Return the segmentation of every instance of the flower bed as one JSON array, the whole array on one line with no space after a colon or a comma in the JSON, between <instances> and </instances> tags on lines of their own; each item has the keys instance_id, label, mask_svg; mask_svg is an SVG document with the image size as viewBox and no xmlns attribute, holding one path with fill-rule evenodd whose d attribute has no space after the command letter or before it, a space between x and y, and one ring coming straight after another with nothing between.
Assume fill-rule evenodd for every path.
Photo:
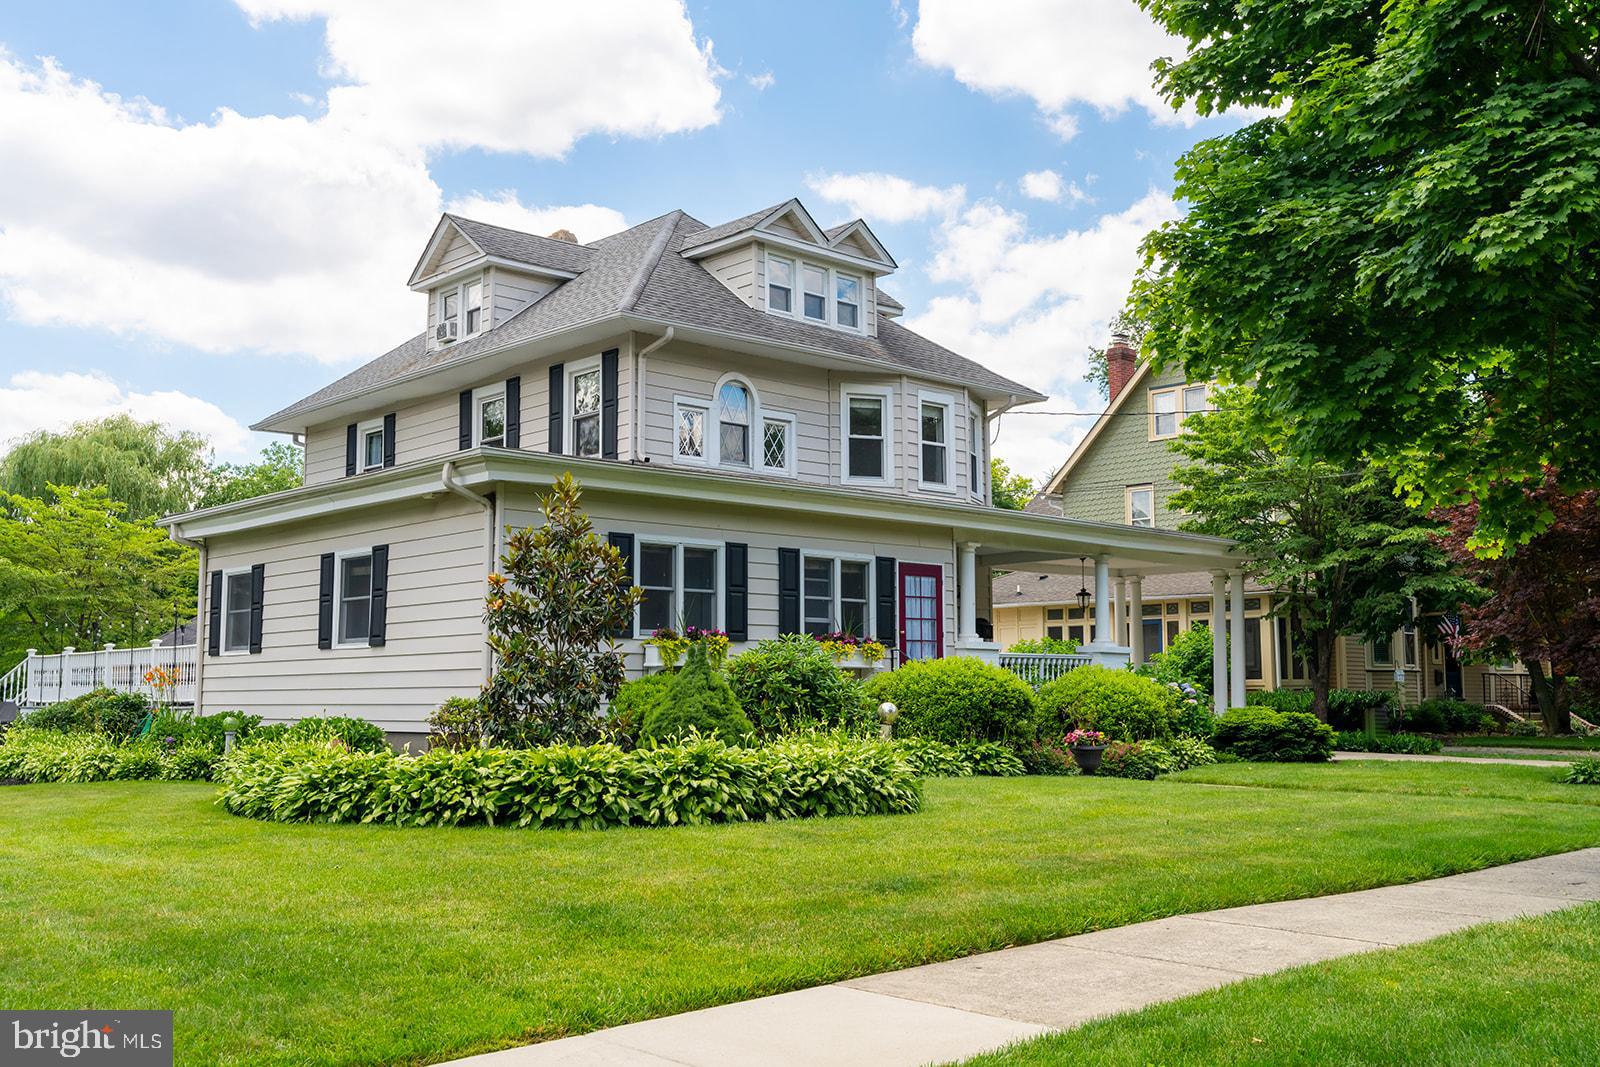
<instances>
[{"instance_id":1,"label":"flower bed","mask_svg":"<svg viewBox=\"0 0 1600 1067\"><path fill-rule=\"evenodd\" d=\"M176 743L176 739L153 738L124 742L106 735L86 732L63 733L55 730L15 726L6 733L4 744L0 744L0 781L31 782L87 782L130 779L209 780L219 756L209 745L194 741Z\"/></svg>"},{"instance_id":2,"label":"flower bed","mask_svg":"<svg viewBox=\"0 0 1600 1067\"><path fill-rule=\"evenodd\" d=\"M352 752L337 747L288 743L246 746L225 759L219 767L220 804L233 814L284 822L380 822L406 826L482 824L561 828L691 824L820 816L903 813L919 810L921 799L916 773L890 743L829 739L795 739L749 750L701 738L674 745L627 752L612 744L516 749L433 750L418 756Z\"/></svg>"}]
</instances>

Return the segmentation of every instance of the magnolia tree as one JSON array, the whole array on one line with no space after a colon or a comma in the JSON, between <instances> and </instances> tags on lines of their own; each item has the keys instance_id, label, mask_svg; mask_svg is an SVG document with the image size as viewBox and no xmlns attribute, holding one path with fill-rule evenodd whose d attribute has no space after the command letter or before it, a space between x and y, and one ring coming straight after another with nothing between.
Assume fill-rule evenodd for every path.
<instances>
[{"instance_id":1,"label":"magnolia tree","mask_svg":"<svg viewBox=\"0 0 1600 1067\"><path fill-rule=\"evenodd\" d=\"M526 528L511 535L498 573L490 575L486 609L490 647L498 662L494 676L484 689L481 700L485 722L491 734L503 742L527 745L592 741L600 738L601 708L615 696L624 679L624 661L615 636L628 630L640 593L619 550L598 537L580 506L580 489L570 475L563 475L541 502L545 523L538 529Z\"/></svg>"},{"instance_id":2,"label":"magnolia tree","mask_svg":"<svg viewBox=\"0 0 1600 1067\"><path fill-rule=\"evenodd\" d=\"M1528 491L1535 506L1553 516L1551 525L1509 557L1482 559L1472 548L1482 517L1477 503L1456 506L1438 513L1447 526L1439 541L1456 563L1483 590L1483 600L1463 610L1460 647L1498 660L1514 655L1526 664L1547 734L1570 732L1571 681L1576 679L1591 691L1600 690L1600 492L1563 493L1553 472L1539 489Z\"/></svg>"}]
</instances>

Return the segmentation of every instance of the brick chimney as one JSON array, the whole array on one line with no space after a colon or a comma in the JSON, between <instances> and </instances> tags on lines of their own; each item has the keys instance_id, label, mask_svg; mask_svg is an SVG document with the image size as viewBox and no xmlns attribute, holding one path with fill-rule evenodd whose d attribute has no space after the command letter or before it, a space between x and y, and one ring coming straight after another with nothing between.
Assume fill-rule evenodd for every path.
<instances>
[{"instance_id":1,"label":"brick chimney","mask_svg":"<svg viewBox=\"0 0 1600 1067\"><path fill-rule=\"evenodd\" d=\"M1107 372L1109 391L1109 402L1114 402L1134 375L1137 353L1125 334L1114 334L1106 350Z\"/></svg>"}]
</instances>

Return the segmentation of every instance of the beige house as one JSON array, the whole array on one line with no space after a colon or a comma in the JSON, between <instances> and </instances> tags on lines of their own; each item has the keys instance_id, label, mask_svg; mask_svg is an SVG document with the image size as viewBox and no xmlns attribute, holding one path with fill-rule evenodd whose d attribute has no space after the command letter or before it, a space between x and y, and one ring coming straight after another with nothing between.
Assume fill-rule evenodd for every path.
<instances>
[{"instance_id":1,"label":"beige house","mask_svg":"<svg viewBox=\"0 0 1600 1067\"><path fill-rule=\"evenodd\" d=\"M594 526L626 556L645 598L624 645L632 672L649 669L648 637L658 628L692 625L725 629L737 647L783 633L846 630L882 640L899 660L958 654L997 658L999 645L985 638L994 568L1077 566L1078 557L1098 558L1105 610L1111 574L1167 574L1240 567L1227 541L1164 530L1000 510L989 505L989 428L1002 412L1043 398L900 325L903 307L879 287L897 264L861 219L823 230L796 199L711 228L678 210L590 244L530 235L447 215L428 238L408 285L419 295L418 335L255 426L304 440L304 488L169 518L171 532L201 549L198 705L205 712L237 708L278 721L319 713L362 715L402 737L422 732L427 715L448 696L475 693L491 671L481 612L486 582L510 529L538 522L538 494L565 471L578 478ZM1094 654L1125 661L1128 649L1106 640Z\"/></svg>"},{"instance_id":2,"label":"beige house","mask_svg":"<svg viewBox=\"0 0 1600 1067\"><path fill-rule=\"evenodd\" d=\"M1109 405L1028 509L1037 513L1124 524L1141 529L1175 529L1184 517L1167 504L1177 486L1170 478L1177 459L1168 444L1182 433L1186 415L1207 408L1210 386L1187 381L1180 371L1158 371L1137 362L1133 347L1119 337L1108 348ZM1518 665L1492 666L1460 663L1449 650L1437 617L1423 617L1400 628L1385 643L1340 638L1333 681L1336 688L1402 690L1407 702L1453 694L1475 702L1515 706L1528 704L1527 675ZM1048 636L1084 641L1094 635L1094 606L1080 607L1077 593L1085 584L1077 571L1064 573L1007 573L992 580L991 593L996 639L1003 647ZM1215 574L1200 571L1147 577L1113 574L1114 590L1126 604L1137 595L1141 625L1135 630L1124 617L1118 639L1141 661L1158 652L1189 627L1212 623ZM1303 662L1296 658L1287 620L1272 615L1272 591L1247 580L1240 594L1246 690L1309 686ZM1231 593L1223 612L1234 626Z\"/></svg>"}]
</instances>

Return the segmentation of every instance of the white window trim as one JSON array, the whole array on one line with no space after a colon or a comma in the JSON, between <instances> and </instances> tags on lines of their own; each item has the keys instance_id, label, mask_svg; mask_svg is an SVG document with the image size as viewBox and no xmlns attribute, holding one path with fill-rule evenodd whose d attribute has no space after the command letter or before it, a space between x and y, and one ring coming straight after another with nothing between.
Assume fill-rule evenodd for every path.
<instances>
[{"instance_id":1,"label":"white window trim","mask_svg":"<svg viewBox=\"0 0 1600 1067\"><path fill-rule=\"evenodd\" d=\"M577 376L592 371L602 371L602 362L599 354L566 364L565 370L563 418L565 423L563 431L566 444L564 450L569 455L578 456L576 425L578 414L575 403L575 384ZM604 452L604 385L602 372L602 388L601 403L597 413L601 421L601 450L589 458L598 458Z\"/></svg>"},{"instance_id":2,"label":"white window trim","mask_svg":"<svg viewBox=\"0 0 1600 1067\"><path fill-rule=\"evenodd\" d=\"M858 562L866 565L866 616L865 633L858 635L862 640L876 639L877 628L876 607L876 560L873 556L822 551L802 551L800 570L801 582L801 594L800 619L801 629L804 633L807 622L805 607L806 596L804 585L806 562L810 560L829 560L832 567L830 619L828 625L831 630L839 630L842 626L842 601L841 562Z\"/></svg>"},{"instance_id":3,"label":"white window trim","mask_svg":"<svg viewBox=\"0 0 1600 1067\"><path fill-rule=\"evenodd\" d=\"M844 384L840 386L839 469L841 484L880 487L894 487L897 483L897 470L894 440L894 389L889 386L860 384ZM852 398L874 398L883 401L883 476L878 478L849 475L849 404Z\"/></svg>"},{"instance_id":4,"label":"white window trim","mask_svg":"<svg viewBox=\"0 0 1600 1067\"><path fill-rule=\"evenodd\" d=\"M369 638L346 639L343 635L342 627L344 591L343 572L345 563L348 559L372 555L372 550L370 546L335 552L333 619L333 646L341 648L370 648L370 613L369 617ZM371 591L369 586L369 610L370 608Z\"/></svg>"},{"instance_id":5,"label":"white window trim","mask_svg":"<svg viewBox=\"0 0 1600 1067\"><path fill-rule=\"evenodd\" d=\"M437 291L436 312L436 322L441 324L448 320L445 315L445 299L447 294L455 295L458 302L458 314L456 318L458 333L456 340L448 344L455 344L480 335L489 329L491 298L487 272L473 277L467 277L454 284L440 287ZM480 311L477 330L469 333L465 331L467 307L466 291L469 284L478 284L481 288Z\"/></svg>"},{"instance_id":6,"label":"white window trim","mask_svg":"<svg viewBox=\"0 0 1600 1067\"><path fill-rule=\"evenodd\" d=\"M220 606L221 633L219 635L219 654L228 656L249 655L249 642L248 623L243 647L229 649L227 642L227 632L229 610L231 606L229 597L230 579L242 575L251 575L251 567L222 570L222 596ZM250 608L247 601L246 609Z\"/></svg>"},{"instance_id":7,"label":"white window trim","mask_svg":"<svg viewBox=\"0 0 1600 1067\"><path fill-rule=\"evenodd\" d=\"M358 424L357 431L357 473L362 473L383 468L382 453L377 465L367 465L366 444L369 434L376 432L383 436L385 430L384 421L381 417L376 419L366 421ZM383 443L385 453L389 443L386 439Z\"/></svg>"},{"instance_id":8,"label":"white window trim","mask_svg":"<svg viewBox=\"0 0 1600 1067\"><path fill-rule=\"evenodd\" d=\"M715 579L714 600L714 629L725 629L726 576L724 563L725 543L721 541L683 538L673 535L664 536L636 533L635 538L637 565L635 585L642 577L642 551L645 546L673 548L673 587L669 626L676 630L682 622L684 613L684 548L702 548L714 550L716 558L712 568ZM634 609L634 631L641 640L650 637L642 628L642 600Z\"/></svg>"},{"instance_id":9,"label":"white window trim","mask_svg":"<svg viewBox=\"0 0 1600 1067\"><path fill-rule=\"evenodd\" d=\"M671 438L671 452L673 464L703 467L712 466L713 432L714 421L711 417L710 404L703 399L682 395L675 395L673 399L673 416ZM702 454L698 456L685 456L678 451L678 438L681 413L686 410L697 411L703 415L702 438Z\"/></svg>"},{"instance_id":10,"label":"white window trim","mask_svg":"<svg viewBox=\"0 0 1600 1067\"><path fill-rule=\"evenodd\" d=\"M1154 487L1152 483L1137 484L1125 487L1125 523L1136 528L1155 529L1154 512ZM1133 498L1136 493L1149 493L1150 498L1149 511L1150 521L1146 524L1135 524L1133 517Z\"/></svg>"},{"instance_id":11,"label":"white window trim","mask_svg":"<svg viewBox=\"0 0 1600 1067\"><path fill-rule=\"evenodd\" d=\"M814 260L808 260L799 256L777 255L763 246L763 276L766 286L770 287L770 262L775 258L791 265L790 311L775 310L770 303L770 288L763 290L762 305L769 314L858 335L866 335L869 309L869 286L875 293L875 277L864 271L845 270ZM837 280L841 275L858 283L857 322L855 326L840 324L837 311ZM822 271L824 315L820 320L804 315L805 284L804 273L807 268Z\"/></svg>"},{"instance_id":12,"label":"white window trim","mask_svg":"<svg viewBox=\"0 0 1600 1067\"><path fill-rule=\"evenodd\" d=\"M956 449L954 441L954 425L955 397L951 394L920 389L917 394L916 415L917 444L916 451L918 487L925 491L947 494L953 494L957 491L955 465ZM941 483L928 481L923 477L922 434L922 408L926 403L942 407L944 414L945 481Z\"/></svg>"},{"instance_id":13,"label":"white window trim","mask_svg":"<svg viewBox=\"0 0 1600 1067\"><path fill-rule=\"evenodd\" d=\"M969 487L970 494L981 503L987 498L988 469L985 456L987 440L986 425L982 414L979 409L968 404L967 448L968 454L969 476L973 483Z\"/></svg>"},{"instance_id":14,"label":"white window trim","mask_svg":"<svg viewBox=\"0 0 1600 1067\"><path fill-rule=\"evenodd\" d=\"M707 452L712 455L714 465L726 467L733 470L760 470L760 465L755 452L758 443L762 414L760 394L748 378L739 373L729 372L721 376L714 385L710 399L711 414L718 415L714 420L708 416L707 431L714 439L714 444L708 442ZM724 386L731 383L741 386L746 392L749 400L747 450L750 455L750 463L731 462L724 463L720 453L721 440L720 395Z\"/></svg>"},{"instance_id":15,"label":"white window trim","mask_svg":"<svg viewBox=\"0 0 1600 1067\"><path fill-rule=\"evenodd\" d=\"M791 413L762 410L760 414L760 428L758 436L759 450L759 458L758 469L764 474L794 477L796 472L796 459L797 417ZM786 431L785 465L781 467L767 466L765 458L765 425L769 422L785 423Z\"/></svg>"},{"instance_id":16,"label":"white window trim","mask_svg":"<svg viewBox=\"0 0 1600 1067\"><path fill-rule=\"evenodd\" d=\"M471 432L474 447L483 446L482 430L482 408L485 403L496 398L505 399L507 392L505 381L473 389L472 398L472 417ZM510 412L508 407L503 416L506 423L510 422ZM502 445L497 447L504 447L504 436L502 436Z\"/></svg>"}]
</instances>

